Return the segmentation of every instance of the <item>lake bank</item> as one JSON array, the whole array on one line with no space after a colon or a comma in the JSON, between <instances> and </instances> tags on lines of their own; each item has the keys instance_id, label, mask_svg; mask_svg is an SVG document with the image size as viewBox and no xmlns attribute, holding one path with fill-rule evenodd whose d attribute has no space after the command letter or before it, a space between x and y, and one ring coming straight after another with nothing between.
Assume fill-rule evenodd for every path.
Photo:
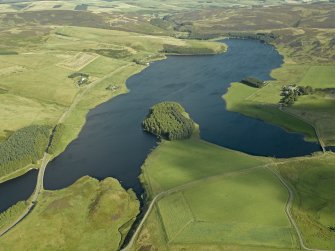
<instances>
[{"instance_id":1,"label":"lake bank","mask_svg":"<svg viewBox=\"0 0 335 251\"><path fill-rule=\"evenodd\" d=\"M152 63L148 68L128 68L121 72L120 78L127 82L121 94L91 110L85 118L77 115L86 114L87 105L82 109L76 112L76 116L68 118L67 123L74 121L78 124L85 124L80 132L80 126L76 126L71 133L71 138L79 137L70 143L64 152L50 162L46 170L45 183L45 189L58 189L66 187L82 176L88 175L100 179L111 176L117 178L125 188L131 188L137 193L138 197L144 192L138 180L139 169L146 157L156 145L156 138L143 132L140 124L151 106L161 101L175 101L181 103L200 126L202 139L225 147L255 155L285 157L306 155L318 150L317 145L303 141L303 137L299 134L289 133L279 127L268 124L262 121L227 111L221 96L226 93L231 82L238 81L246 76L253 75L262 79L270 79L269 73L282 64L282 59L272 46L266 45L256 41L231 39L227 41L229 48L227 53L219 55L205 56L171 56L165 60Z\"/></svg>"}]
</instances>

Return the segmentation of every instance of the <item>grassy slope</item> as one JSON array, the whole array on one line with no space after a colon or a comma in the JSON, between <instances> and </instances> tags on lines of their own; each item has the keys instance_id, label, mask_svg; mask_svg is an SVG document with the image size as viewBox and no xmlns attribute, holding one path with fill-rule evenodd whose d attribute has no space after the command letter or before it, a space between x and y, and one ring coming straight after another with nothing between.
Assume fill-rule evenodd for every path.
<instances>
[{"instance_id":1,"label":"grassy slope","mask_svg":"<svg viewBox=\"0 0 335 251\"><path fill-rule=\"evenodd\" d=\"M17 29L8 28L4 33L4 38L0 38L0 46L9 47L13 50L19 51L19 55L1 55L0 60L0 74L3 80L0 84L0 88L7 91L1 95L2 105L0 109L0 117L2 122L0 128L0 138L5 139L9 130L15 130L33 124L46 124L54 126L62 115L70 106L77 96L89 88L75 108L64 120L65 129L62 141L55 154L62 152L70 141L75 139L84 123L87 112L97 105L115 96L127 91L125 84L127 78L145 68L145 63L165 57L160 52L163 48L163 44L171 44L185 46L202 46L217 49L218 43L186 41L169 37L157 36L149 36L136 33L98 29L94 28L72 27L27 28L22 27ZM100 48L109 49L124 49L132 52L121 58L114 58L99 56L87 65L81 63L74 60L77 54ZM90 80L93 84L79 88L73 80L68 78L69 74L78 71L90 74ZM75 61L73 69L64 66L64 62ZM115 92L105 89L111 85L120 86ZM141 61L144 65L134 63L134 59Z\"/></svg>"},{"instance_id":2,"label":"grassy slope","mask_svg":"<svg viewBox=\"0 0 335 251\"><path fill-rule=\"evenodd\" d=\"M267 163L266 158L259 158L222 148L197 139L180 141L164 142L154 150L144 164L142 178L150 197L161 192L180 186L180 191L168 195L159 200L158 205L151 213L137 241L137 247L152 246L163 250L168 247L173 250L181 248L196 250L201 250L215 246L222 248L228 248L232 246L238 250L242 250L244 245L250 248L257 245L259 249L283 248L288 249L296 246L295 235L285 214L284 209L287 198L287 192L277 179L266 169L259 167Z\"/></svg>"},{"instance_id":3,"label":"grassy slope","mask_svg":"<svg viewBox=\"0 0 335 251\"><path fill-rule=\"evenodd\" d=\"M117 250L120 243L129 228L129 224L139 212L139 204L135 196L132 192L126 192L116 180L108 178L100 182L92 178L84 177L68 188L57 191L44 191L38 203L31 214L21 223L0 239L1 250L93 250Z\"/></svg>"},{"instance_id":4,"label":"grassy slope","mask_svg":"<svg viewBox=\"0 0 335 251\"><path fill-rule=\"evenodd\" d=\"M305 122L279 110L277 105L280 99L279 92L280 94L280 88L275 83L271 83L261 89L253 88L240 83L233 83L226 94L222 97L225 99L227 105L227 109L231 111L239 112L245 115L255 117L280 126L291 131L299 132L304 134L306 140L316 141L316 136L313 127Z\"/></svg>"},{"instance_id":5,"label":"grassy slope","mask_svg":"<svg viewBox=\"0 0 335 251\"><path fill-rule=\"evenodd\" d=\"M228 172L235 171L261 165L265 163L265 159L257 157L250 156L230 150L222 148L212 144L196 139L185 140L172 142L165 141L153 151L145 162L142 168L143 172L142 177L144 184L149 192L149 196L151 197L165 190L199 179Z\"/></svg>"},{"instance_id":6,"label":"grassy slope","mask_svg":"<svg viewBox=\"0 0 335 251\"><path fill-rule=\"evenodd\" d=\"M20 51L19 55L1 56L0 61L0 74L5 72L4 77L7 81L0 84L1 88L7 90L4 94L0 94L4 105L0 109L0 118L3 118L0 128L0 137L4 140L11 130L15 130L33 123L50 125L54 126L76 97L88 89L84 96L79 101L72 111L66 116L63 122L65 128L59 144L55 151L55 156L61 153L72 140L76 138L84 123L87 111L117 95L127 92L126 79L144 69L145 65L133 63L133 59L139 59L145 63L165 57L160 53L164 44L169 43L177 45L187 45L193 42L168 37L156 37L133 33L89 28L67 27L58 27L48 33L44 39L30 41L27 36L16 37L17 32L26 32L24 27L14 31L10 30L4 41L0 39L0 46L14 46L14 49ZM81 71L90 74L90 78L93 82L92 89L89 85L80 88L76 86L73 80L68 79L68 74L77 71L62 67L63 62L75 57L78 53L95 48L125 48L132 52L129 56L119 59L100 56L89 64L82 67ZM25 168L12 175L4 177L1 182L24 174L29 168ZM194 42L198 46L217 48L218 43L208 43ZM120 86L115 92L105 89L111 85ZM32 35L37 37L40 30L36 28ZM35 48L30 52L32 44ZM16 42L11 43L11 39ZM56 35L60 33L65 35Z\"/></svg>"},{"instance_id":7,"label":"grassy slope","mask_svg":"<svg viewBox=\"0 0 335 251\"><path fill-rule=\"evenodd\" d=\"M293 214L297 221L302 233L308 247L322 249L335 250L335 232L329 230L329 227L335 226L335 200L334 186L335 180L335 155L330 153L320 158L310 159L303 159L300 161L294 161L279 165L278 168L282 176L291 184L295 191L296 198L294 203Z\"/></svg>"},{"instance_id":8,"label":"grassy slope","mask_svg":"<svg viewBox=\"0 0 335 251\"><path fill-rule=\"evenodd\" d=\"M335 145L335 135L333 130L334 124L334 108L335 100L333 95L324 95L316 94L302 97L301 96L293 106L286 108L287 111L299 117L313 125L318 130L321 137L326 145ZM273 76L278 79L278 84L289 83L296 83L299 85L305 86L309 85L315 88L335 88L335 76L334 65L304 65L288 62L283 65L283 67L278 69L273 72Z\"/></svg>"}]
</instances>

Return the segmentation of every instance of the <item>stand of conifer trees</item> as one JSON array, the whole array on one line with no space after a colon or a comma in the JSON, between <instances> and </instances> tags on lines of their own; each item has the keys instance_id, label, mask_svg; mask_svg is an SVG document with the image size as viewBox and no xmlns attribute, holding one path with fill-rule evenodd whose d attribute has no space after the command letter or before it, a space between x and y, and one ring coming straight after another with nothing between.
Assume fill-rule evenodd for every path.
<instances>
[{"instance_id":1,"label":"stand of conifer trees","mask_svg":"<svg viewBox=\"0 0 335 251\"><path fill-rule=\"evenodd\" d=\"M158 136L169 140L173 140L184 139L189 138L192 134L194 130L194 122L190 119L184 116L183 113L185 112L181 105L177 103L173 102L163 102L156 105L151 108L149 113L145 119L142 124L144 130Z\"/></svg>"},{"instance_id":2,"label":"stand of conifer trees","mask_svg":"<svg viewBox=\"0 0 335 251\"><path fill-rule=\"evenodd\" d=\"M20 129L12 134L8 139L0 144L0 176L8 174L17 170L29 164L33 163L42 158L45 151L49 142L50 127L46 126L36 125L33 125Z\"/></svg>"}]
</instances>

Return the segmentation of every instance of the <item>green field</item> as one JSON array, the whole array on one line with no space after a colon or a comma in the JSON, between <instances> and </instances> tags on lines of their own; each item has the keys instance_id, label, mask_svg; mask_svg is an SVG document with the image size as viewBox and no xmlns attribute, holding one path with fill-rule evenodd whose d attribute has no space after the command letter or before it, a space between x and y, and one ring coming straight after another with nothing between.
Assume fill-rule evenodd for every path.
<instances>
[{"instance_id":1,"label":"green field","mask_svg":"<svg viewBox=\"0 0 335 251\"><path fill-rule=\"evenodd\" d=\"M295 191L296 198L293 207L293 214L296 219L308 247L319 249L335 250L335 232L330 230L329 228L335 226L335 200L334 188L335 176L335 157L333 153L330 153L320 158L312 159L302 159L301 161L289 162L285 164L278 165L278 169L284 178L289 181Z\"/></svg>"},{"instance_id":2,"label":"green field","mask_svg":"<svg viewBox=\"0 0 335 251\"><path fill-rule=\"evenodd\" d=\"M309 85L315 88L335 88L335 66L333 65L331 66L311 66L300 82L303 85Z\"/></svg>"},{"instance_id":3,"label":"green field","mask_svg":"<svg viewBox=\"0 0 335 251\"><path fill-rule=\"evenodd\" d=\"M237 171L265 164L267 159L251 156L227 149L196 139L185 140L172 142L165 141L152 152L142 167L143 172L142 177L146 189L151 197L165 190L196 180L228 172Z\"/></svg>"},{"instance_id":4,"label":"green field","mask_svg":"<svg viewBox=\"0 0 335 251\"><path fill-rule=\"evenodd\" d=\"M157 203L157 207L151 212L152 216L148 218L148 226L146 223L137 240L137 246L145 246L150 244L159 249L177 249L182 246L188 250L193 245L191 250L202 250L208 248L212 245L217 245L223 248L231 245L240 246L293 249L298 247L294 230L291 226L284 209L288 198L288 192L279 181L264 165L269 162L264 158L257 158L216 146L197 139L180 141L164 142L151 154L144 164L142 178L151 197L162 192L167 193ZM152 217L158 217L158 222L151 222ZM153 224L161 224L161 226L153 226ZM151 230L153 227L160 230Z\"/></svg>"},{"instance_id":5,"label":"green field","mask_svg":"<svg viewBox=\"0 0 335 251\"><path fill-rule=\"evenodd\" d=\"M0 240L1 250L112 250L117 250L133 221L135 216L139 213L139 204L134 193L125 191L116 179L108 178L100 182L90 177L83 177L74 184L67 188L56 191L43 191L38 203L30 214L16 227L5 235Z\"/></svg>"},{"instance_id":6,"label":"green field","mask_svg":"<svg viewBox=\"0 0 335 251\"><path fill-rule=\"evenodd\" d=\"M278 125L290 131L298 132L304 134L306 140L312 141L316 141L316 137L315 132L312 126L302 120L284 112L278 109L278 103L280 99L280 86L276 85L276 83L270 83L266 86L260 89L253 88L240 83L233 83L226 94L223 97L226 102L227 108L228 110L241 113L245 115L258 118L270 123Z\"/></svg>"},{"instance_id":7,"label":"green field","mask_svg":"<svg viewBox=\"0 0 335 251\"><path fill-rule=\"evenodd\" d=\"M177 195L172 195L159 201L158 206L162 215L163 223L167 233L172 232L173 236L167 235L170 244L177 243L188 243L209 244L213 243L264 246L290 248L296 246L292 229L283 208L287 199L287 192L276 179L272 174L265 170L260 169L249 173L228 177L224 177L216 179L210 182L203 182L178 194L181 198L175 199L171 202L172 197ZM183 198L185 201L185 209L176 207L182 204ZM184 215L185 211L190 211L188 215ZM169 201L164 205L165 199ZM179 224L184 220L184 225ZM161 211L161 207L165 209Z\"/></svg>"}]
</instances>

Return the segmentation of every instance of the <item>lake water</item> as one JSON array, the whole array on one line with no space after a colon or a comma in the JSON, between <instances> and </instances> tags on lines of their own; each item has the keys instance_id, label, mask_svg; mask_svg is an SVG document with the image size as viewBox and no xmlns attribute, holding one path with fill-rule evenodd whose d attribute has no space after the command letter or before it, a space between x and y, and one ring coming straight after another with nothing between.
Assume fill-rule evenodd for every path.
<instances>
[{"instance_id":1,"label":"lake water","mask_svg":"<svg viewBox=\"0 0 335 251\"><path fill-rule=\"evenodd\" d=\"M150 107L161 101L175 101L181 103L194 121L200 125L201 137L205 140L229 148L251 154L265 156L290 157L306 155L320 150L319 145L315 143L305 142L302 135L288 132L274 125L236 113L227 111L222 95L226 92L231 82L238 81L248 76L252 76L265 80L271 79L269 75L272 69L278 68L283 63L282 58L273 47L254 40L225 40L229 47L228 52L222 55L202 56L170 56L165 60L152 63L148 68L127 80L127 86L131 92L118 96L90 111L87 117L87 121L78 138L69 145L65 152L51 162L46 169L44 184L46 189L60 189L68 186L84 175L88 175L100 179L110 176L117 178L125 188L132 188L139 196L143 191L138 179L140 172L140 167L148 154L156 145L156 138L142 131L141 124Z\"/></svg>"},{"instance_id":2,"label":"lake water","mask_svg":"<svg viewBox=\"0 0 335 251\"><path fill-rule=\"evenodd\" d=\"M4 183L0 184L0 212L4 211L11 206L15 204L19 201L28 199L34 191L37 179L38 170L32 170L30 171L24 175L14 179L8 181Z\"/></svg>"}]
</instances>

